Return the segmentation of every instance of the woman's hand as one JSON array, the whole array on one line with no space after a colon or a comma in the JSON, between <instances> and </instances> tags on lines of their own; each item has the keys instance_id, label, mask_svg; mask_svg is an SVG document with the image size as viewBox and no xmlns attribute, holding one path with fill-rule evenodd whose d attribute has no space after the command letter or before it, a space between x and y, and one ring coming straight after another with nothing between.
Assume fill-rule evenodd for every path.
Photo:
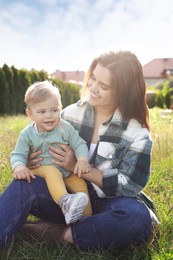
<instances>
[{"instance_id":1,"label":"woman's hand","mask_svg":"<svg viewBox=\"0 0 173 260\"><path fill-rule=\"evenodd\" d=\"M50 146L50 148L49 155L50 153L53 158L51 161L55 164L62 167L68 171L73 172L77 161L75 156L74 152L70 146L65 144L58 144L60 143L56 144L62 149L57 148L53 146Z\"/></svg>"},{"instance_id":2,"label":"woman's hand","mask_svg":"<svg viewBox=\"0 0 173 260\"><path fill-rule=\"evenodd\" d=\"M40 150L33 152L32 151L34 148L33 146L31 149L31 151L31 152L29 156L28 157L28 162L27 167L30 169L34 169L39 167L40 166L40 162L44 159L42 157L36 158L38 155L42 154L41 150Z\"/></svg>"}]
</instances>

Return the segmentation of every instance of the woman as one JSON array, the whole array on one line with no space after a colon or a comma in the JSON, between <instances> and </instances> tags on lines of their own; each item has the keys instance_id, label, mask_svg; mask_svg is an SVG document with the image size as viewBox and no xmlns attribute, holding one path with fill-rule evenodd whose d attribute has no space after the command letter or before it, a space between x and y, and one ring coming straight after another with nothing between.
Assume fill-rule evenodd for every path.
<instances>
[{"instance_id":1,"label":"woman","mask_svg":"<svg viewBox=\"0 0 173 260\"><path fill-rule=\"evenodd\" d=\"M111 246L127 246L131 244L138 244L149 239L152 229L152 219L154 215L143 202L138 199L138 195L148 182L150 171L150 161L152 142L149 133L148 111L145 98L146 88L141 65L136 56L128 51L121 51L116 53L112 52L106 53L94 60L86 74L82 100L64 109L62 117L73 125L79 132L81 137L87 141L90 154L91 171L81 176L87 181L94 215L66 227L61 211L51 198L43 179L38 177L29 184L25 181L13 181L7 188L0 198L0 230L0 246L4 246L6 241L16 233L30 213L47 221L31 223L26 223L21 230L23 235L60 242L66 241L74 244L82 249L93 248L107 248ZM52 162L73 172L76 161L73 151L66 145L61 145L62 150L51 147ZM38 151L31 156L32 168L38 167L40 159L34 157L42 152ZM7 204L13 195L16 200L17 209Z\"/></svg>"}]
</instances>

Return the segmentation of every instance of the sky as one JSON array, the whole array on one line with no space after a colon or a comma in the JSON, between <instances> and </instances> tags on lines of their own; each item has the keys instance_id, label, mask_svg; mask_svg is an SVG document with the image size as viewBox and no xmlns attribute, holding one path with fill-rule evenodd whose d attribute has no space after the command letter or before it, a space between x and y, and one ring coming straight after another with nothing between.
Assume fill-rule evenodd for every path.
<instances>
[{"instance_id":1,"label":"sky","mask_svg":"<svg viewBox=\"0 0 173 260\"><path fill-rule=\"evenodd\" d=\"M0 0L0 68L5 64L9 66L14 66L18 69L24 68L28 70L33 69L46 71L52 73L57 70L66 71L87 70L93 59L104 52L111 51L127 50L136 54L142 65L147 63L156 58L173 58L173 0L5 0Z\"/></svg>"}]
</instances>

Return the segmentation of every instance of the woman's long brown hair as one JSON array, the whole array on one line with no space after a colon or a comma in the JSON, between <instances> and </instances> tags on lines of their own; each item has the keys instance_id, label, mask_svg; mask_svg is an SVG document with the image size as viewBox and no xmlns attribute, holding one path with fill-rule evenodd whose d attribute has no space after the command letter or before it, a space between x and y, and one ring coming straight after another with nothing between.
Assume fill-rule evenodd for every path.
<instances>
[{"instance_id":1,"label":"woman's long brown hair","mask_svg":"<svg viewBox=\"0 0 173 260\"><path fill-rule=\"evenodd\" d=\"M81 92L82 96L86 95L88 91L88 82L97 64L101 64L101 65L109 70L111 74L112 80L112 87L114 87L116 91L116 98L115 102L121 113L124 119L131 119L133 118L140 122L142 126L147 128L149 131L149 116L148 107L146 101L146 86L144 78L141 64L137 58L136 55L128 51L121 51L117 52L110 52L100 55L98 58L94 59L88 71L85 76L84 81L84 87Z\"/></svg>"}]
</instances>

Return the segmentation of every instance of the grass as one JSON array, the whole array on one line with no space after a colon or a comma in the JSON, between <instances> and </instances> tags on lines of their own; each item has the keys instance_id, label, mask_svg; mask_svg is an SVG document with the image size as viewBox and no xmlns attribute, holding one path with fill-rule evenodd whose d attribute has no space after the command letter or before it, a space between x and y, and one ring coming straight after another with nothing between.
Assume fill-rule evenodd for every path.
<instances>
[{"instance_id":1,"label":"grass","mask_svg":"<svg viewBox=\"0 0 173 260\"><path fill-rule=\"evenodd\" d=\"M144 191L148 195L154 200L157 208L159 218L161 222L159 229L154 231L154 237L150 243L140 246L132 246L122 249L112 248L105 250L82 251L71 246L67 245L55 246L49 243L34 241L31 243L24 241L21 237L17 236L10 245L0 252L0 259L10 259L14 260L25 259L40 260L47 259L45 260L59 259L64 260L68 259L73 260L107 260L147 260L151 259L156 260L166 260L173 259L173 180L172 182L173 173L173 113L169 113L165 115L161 114L159 109L155 108L150 110L151 132L153 144L151 175L149 182ZM9 161L9 157L10 153L14 147L20 130L28 123L28 119L24 116L8 117L0 117L0 191L3 191L8 184L12 179L12 174Z\"/></svg>"}]
</instances>

